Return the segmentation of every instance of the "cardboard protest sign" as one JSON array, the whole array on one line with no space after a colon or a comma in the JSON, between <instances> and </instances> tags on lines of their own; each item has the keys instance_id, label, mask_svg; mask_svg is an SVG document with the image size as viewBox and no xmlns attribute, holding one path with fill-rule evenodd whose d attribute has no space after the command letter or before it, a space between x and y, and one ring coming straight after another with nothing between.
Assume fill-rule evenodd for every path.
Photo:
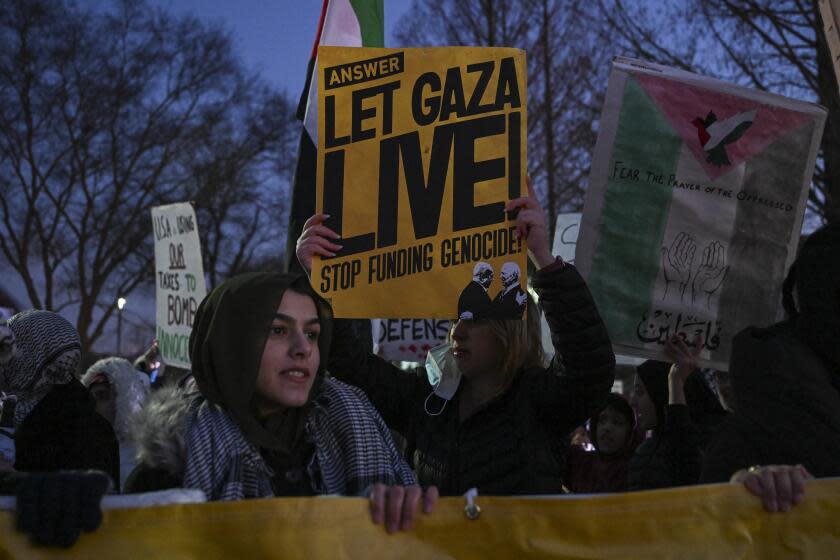
<instances>
[{"instance_id":1,"label":"cardboard protest sign","mask_svg":"<svg viewBox=\"0 0 840 560\"><path fill-rule=\"evenodd\" d=\"M390 361L401 361L422 362L426 361L426 355L429 350L446 342L448 332L451 324L451 320L425 319L372 319L372 334L374 345L374 352L383 358Z\"/></svg>"},{"instance_id":2,"label":"cardboard protest sign","mask_svg":"<svg viewBox=\"0 0 840 560\"><path fill-rule=\"evenodd\" d=\"M495 318L521 318L525 309L526 246L514 236L514 217L504 212L505 203L526 193L524 185L526 154L526 73L524 52L516 49L467 47L408 49L320 47L318 51L318 118L317 209L330 215L325 225L342 235L342 248L334 258L314 258L312 277L313 287L332 303L336 317Z\"/></svg>"},{"instance_id":3,"label":"cardboard protest sign","mask_svg":"<svg viewBox=\"0 0 840 560\"><path fill-rule=\"evenodd\" d=\"M840 27L837 26L840 21L840 0L819 0L819 8L823 23L823 30L826 42L829 48L836 79L840 87Z\"/></svg>"},{"instance_id":4,"label":"cardboard protest sign","mask_svg":"<svg viewBox=\"0 0 840 560\"><path fill-rule=\"evenodd\" d=\"M558 215L556 220L552 251L554 255L559 256L562 260L571 264L575 264L575 254L581 219L581 213L564 213Z\"/></svg>"},{"instance_id":5,"label":"cardboard protest sign","mask_svg":"<svg viewBox=\"0 0 840 560\"><path fill-rule=\"evenodd\" d=\"M743 88L665 67L618 58L611 71L577 247L576 265L588 282L618 352L645 357L662 358L665 341L675 334L691 342L698 334L703 340L702 365L727 370L733 335L747 326L775 323L783 280L793 260L826 112L820 106Z\"/></svg>"},{"instance_id":6,"label":"cardboard protest sign","mask_svg":"<svg viewBox=\"0 0 840 560\"><path fill-rule=\"evenodd\" d=\"M165 364L190 369L190 364L188 344L195 314L199 304L205 298L206 290L196 218L193 207L187 202L151 208L155 240L156 316L156 331L161 358Z\"/></svg>"}]
</instances>

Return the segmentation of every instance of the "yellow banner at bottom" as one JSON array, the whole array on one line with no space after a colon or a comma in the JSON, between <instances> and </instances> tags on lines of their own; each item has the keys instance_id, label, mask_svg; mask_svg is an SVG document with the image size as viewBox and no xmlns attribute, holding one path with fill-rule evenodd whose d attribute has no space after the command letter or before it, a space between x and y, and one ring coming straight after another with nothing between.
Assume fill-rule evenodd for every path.
<instances>
[{"instance_id":1,"label":"yellow banner at bottom","mask_svg":"<svg viewBox=\"0 0 840 560\"><path fill-rule=\"evenodd\" d=\"M789 513L766 514L759 501L739 485L714 485L594 497L530 498L478 497L481 514L475 521L465 518L463 498L443 498L432 516L421 516L414 531L390 535L370 521L367 501L355 498L319 498L254 500L231 503L194 504L106 511L103 526L95 533L83 535L70 550L32 547L26 538L15 531L13 513L0 514L0 557L5 558L226 558L450 558L486 560L490 558L834 558L840 548L840 479L808 482L806 501Z\"/></svg>"}]
</instances>

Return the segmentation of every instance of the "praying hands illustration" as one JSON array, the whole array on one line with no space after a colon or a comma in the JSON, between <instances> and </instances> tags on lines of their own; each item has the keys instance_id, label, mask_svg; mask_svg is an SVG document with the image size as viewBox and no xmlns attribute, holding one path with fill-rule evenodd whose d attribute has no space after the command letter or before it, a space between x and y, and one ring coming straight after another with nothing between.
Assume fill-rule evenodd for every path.
<instances>
[{"instance_id":1,"label":"praying hands illustration","mask_svg":"<svg viewBox=\"0 0 840 560\"><path fill-rule=\"evenodd\" d=\"M683 302L687 288L691 280L692 266L696 248L696 243L690 235L680 231L674 239L669 248L662 247L662 268L665 285L663 300L668 296L671 284L678 283L679 296L680 302Z\"/></svg>"},{"instance_id":2,"label":"praying hands illustration","mask_svg":"<svg viewBox=\"0 0 840 560\"><path fill-rule=\"evenodd\" d=\"M725 248L721 243L714 241L704 248L702 259L692 282L692 303L696 302L698 297L706 294L706 307L711 309L711 299L714 293L719 289L723 282L728 271L728 266L726 266L726 253Z\"/></svg>"}]
</instances>

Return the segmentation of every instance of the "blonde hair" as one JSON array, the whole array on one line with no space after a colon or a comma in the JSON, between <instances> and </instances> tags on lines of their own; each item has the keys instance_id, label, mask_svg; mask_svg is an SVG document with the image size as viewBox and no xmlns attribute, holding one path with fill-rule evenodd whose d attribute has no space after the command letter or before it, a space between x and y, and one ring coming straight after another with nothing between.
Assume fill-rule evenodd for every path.
<instances>
[{"instance_id":1,"label":"blonde hair","mask_svg":"<svg viewBox=\"0 0 840 560\"><path fill-rule=\"evenodd\" d=\"M506 320L486 319L481 322L487 326L499 345L501 351L502 359L498 367L501 384L501 391L507 390L513 382L519 372L526 368L546 366L546 360L542 345L541 312L537 304L528 293L527 304L527 316L525 320ZM458 321L452 323L447 340L452 341L452 333Z\"/></svg>"}]
</instances>

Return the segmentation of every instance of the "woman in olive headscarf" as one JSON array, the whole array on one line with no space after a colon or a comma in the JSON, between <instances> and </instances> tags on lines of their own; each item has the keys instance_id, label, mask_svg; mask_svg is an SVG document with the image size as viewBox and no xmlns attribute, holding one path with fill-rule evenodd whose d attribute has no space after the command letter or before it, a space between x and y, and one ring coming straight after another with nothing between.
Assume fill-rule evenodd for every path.
<instances>
[{"instance_id":1,"label":"woman in olive headscarf","mask_svg":"<svg viewBox=\"0 0 840 560\"><path fill-rule=\"evenodd\" d=\"M202 489L211 501L260 497L325 494L359 494L376 485L374 514L388 493L382 485L417 485L414 474L397 452L386 426L361 391L326 376L324 366L330 342L332 312L328 304L313 291L305 277L286 274L254 273L231 278L212 291L198 308L190 341L192 372L200 393L187 398L171 393L153 401L140 414L140 428L137 433L139 467L126 485L133 490L159 489L161 485L148 484L155 469L180 486ZM418 487L409 492L394 492L416 503L420 495ZM175 457L161 458L162 450L175 450ZM433 506L433 496L427 496L426 511ZM171 437L180 438L180 444L172 445Z\"/></svg>"}]
</instances>

